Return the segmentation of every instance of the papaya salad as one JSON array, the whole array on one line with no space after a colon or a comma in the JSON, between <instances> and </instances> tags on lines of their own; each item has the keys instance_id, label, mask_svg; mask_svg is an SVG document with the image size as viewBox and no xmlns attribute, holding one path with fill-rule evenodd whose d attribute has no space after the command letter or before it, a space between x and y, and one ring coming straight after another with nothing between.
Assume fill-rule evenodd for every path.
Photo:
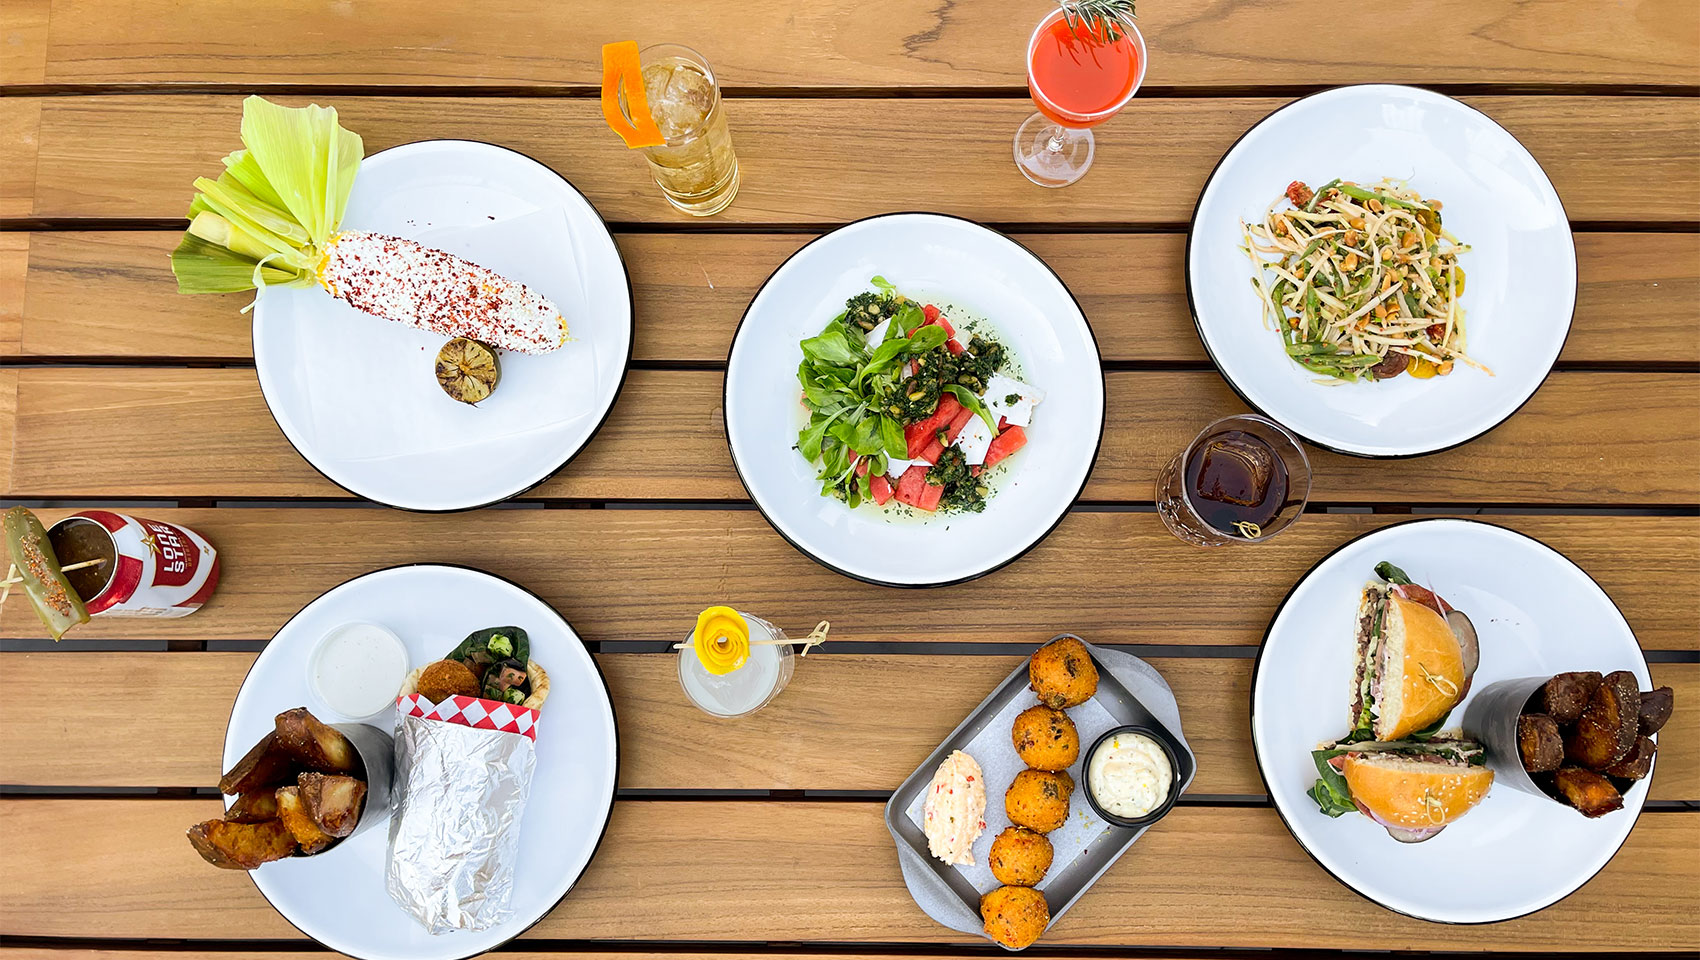
<instances>
[{"instance_id":1,"label":"papaya salad","mask_svg":"<svg viewBox=\"0 0 1700 960\"><path fill-rule=\"evenodd\" d=\"M1267 209L1260 223L1243 223L1244 249L1255 266L1252 284L1262 302L1263 324L1276 328L1289 358L1329 383L1386 380L1405 373L1421 380L1450 374L1458 362L1493 373L1467 354L1465 312L1458 303L1465 289L1465 274L1457 259L1470 249L1443 227L1440 200L1426 199L1402 182L1386 178L1371 188L1336 179L1314 191L1297 180Z\"/></svg>"},{"instance_id":2,"label":"papaya salad","mask_svg":"<svg viewBox=\"0 0 1700 960\"><path fill-rule=\"evenodd\" d=\"M992 491L988 471L1024 446L1033 410L1044 394L1011 375L1012 361L1004 345L978 331L958 331L936 305L917 303L877 275L871 282L874 290L854 295L817 336L801 341L803 356L798 375L809 418L795 446L818 471L822 495L834 497L855 508L868 501L883 508L892 501L918 512L982 512Z\"/></svg>"}]
</instances>

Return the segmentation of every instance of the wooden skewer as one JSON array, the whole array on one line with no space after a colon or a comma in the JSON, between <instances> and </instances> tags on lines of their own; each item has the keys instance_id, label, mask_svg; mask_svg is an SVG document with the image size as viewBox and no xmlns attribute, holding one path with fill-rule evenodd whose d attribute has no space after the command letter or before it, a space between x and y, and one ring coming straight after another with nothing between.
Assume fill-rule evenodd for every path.
<instances>
[{"instance_id":1,"label":"wooden skewer","mask_svg":"<svg viewBox=\"0 0 1700 960\"><path fill-rule=\"evenodd\" d=\"M748 640L749 645L779 645L802 644L803 648L798 655L806 656L809 650L825 642L830 626L829 621L823 620L818 623L812 633L807 637L799 640L771 638L762 640ZM672 645L673 650L682 650L693 645L693 641L686 640Z\"/></svg>"},{"instance_id":2,"label":"wooden skewer","mask_svg":"<svg viewBox=\"0 0 1700 960\"><path fill-rule=\"evenodd\" d=\"M91 560L75 563L61 568L61 572L69 572L90 567L102 565L106 562L105 558L97 558ZM23 578L17 574L16 564L10 564L7 579L1 583L5 588L8 595L12 586L23 582ZM4 595L0 595L1 600Z\"/></svg>"}]
</instances>

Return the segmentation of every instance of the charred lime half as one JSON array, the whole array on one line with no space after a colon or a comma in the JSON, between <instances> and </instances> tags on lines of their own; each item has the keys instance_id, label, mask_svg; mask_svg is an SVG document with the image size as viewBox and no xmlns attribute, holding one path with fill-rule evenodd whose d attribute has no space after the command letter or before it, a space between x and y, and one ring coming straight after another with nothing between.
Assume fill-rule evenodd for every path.
<instances>
[{"instance_id":1,"label":"charred lime half","mask_svg":"<svg viewBox=\"0 0 1700 960\"><path fill-rule=\"evenodd\" d=\"M478 341L466 338L456 338L449 341L440 349L435 362L435 372L438 383L448 396L461 402L475 404L489 397L496 387L500 377L499 361L493 349Z\"/></svg>"}]
</instances>

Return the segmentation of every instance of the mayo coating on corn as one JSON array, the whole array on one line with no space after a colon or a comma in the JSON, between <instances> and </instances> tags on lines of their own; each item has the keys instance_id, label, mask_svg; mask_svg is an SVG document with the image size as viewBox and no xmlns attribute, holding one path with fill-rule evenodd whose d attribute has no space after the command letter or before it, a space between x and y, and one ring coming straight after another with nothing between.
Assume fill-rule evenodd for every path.
<instances>
[{"instance_id":1,"label":"mayo coating on corn","mask_svg":"<svg viewBox=\"0 0 1700 960\"><path fill-rule=\"evenodd\" d=\"M405 239L356 231L342 231L330 238L319 271L319 281L327 291L360 310L447 337L468 337L500 349L529 354L543 354L561 347L567 339L567 323L554 303L525 285L449 253Z\"/></svg>"}]
</instances>

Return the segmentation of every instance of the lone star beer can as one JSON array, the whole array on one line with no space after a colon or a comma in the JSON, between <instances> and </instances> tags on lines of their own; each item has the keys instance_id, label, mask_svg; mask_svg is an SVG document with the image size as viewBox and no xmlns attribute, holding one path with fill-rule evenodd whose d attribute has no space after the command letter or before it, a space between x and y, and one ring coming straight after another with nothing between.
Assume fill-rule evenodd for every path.
<instances>
[{"instance_id":1,"label":"lone star beer can","mask_svg":"<svg viewBox=\"0 0 1700 960\"><path fill-rule=\"evenodd\" d=\"M58 520L47 533L62 567L95 559L103 562L65 574L93 616L177 618L195 612L212 594L219 578L219 559L211 544L195 532L176 525L105 510L86 510Z\"/></svg>"}]
</instances>

